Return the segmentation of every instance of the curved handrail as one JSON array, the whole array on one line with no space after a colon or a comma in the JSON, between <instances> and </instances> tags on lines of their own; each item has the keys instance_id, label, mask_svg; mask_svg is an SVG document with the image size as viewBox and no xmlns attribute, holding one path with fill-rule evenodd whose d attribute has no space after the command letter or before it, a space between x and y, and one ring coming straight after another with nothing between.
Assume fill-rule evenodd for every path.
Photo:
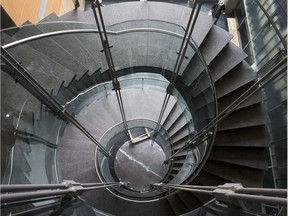
<instances>
[{"instance_id":1,"label":"curved handrail","mask_svg":"<svg viewBox=\"0 0 288 216\"><path fill-rule=\"evenodd\" d=\"M7 44L2 46L4 49L8 49L24 43L53 36L65 35L66 34L85 33L94 33L98 34L100 30L96 29L73 29L71 30L67 30L55 31L47 33L39 34L27 37ZM167 34L178 38L183 39L183 35L173 32L167 30L152 28L131 28L133 29L128 29L117 31L107 31L107 34L112 35L120 35L128 33L141 32L150 32ZM195 41L194 43L190 44L194 46Z\"/></svg>"}]
</instances>

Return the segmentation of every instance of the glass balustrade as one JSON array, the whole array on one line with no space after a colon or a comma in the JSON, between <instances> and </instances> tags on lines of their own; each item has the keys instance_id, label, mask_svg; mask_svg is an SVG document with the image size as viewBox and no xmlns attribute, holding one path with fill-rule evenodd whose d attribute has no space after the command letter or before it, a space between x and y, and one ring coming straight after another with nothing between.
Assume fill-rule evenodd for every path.
<instances>
[{"instance_id":1,"label":"glass balustrade","mask_svg":"<svg viewBox=\"0 0 288 216\"><path fill-rule=\"evenodd\" d=\"M36 27L32 25L24 26L17 34L18 28L2 31L2 45L29 73L46 91L50 92L65 109L70 112L94 135L93 131L80 115L82 110L94 102L113 94L113 88L102 46L100 42L98 32L94 25L82 23L66 22L41 23ZM167 142L166 148L161 144L159 148L163 150L166 159L171 159L165 166L165 173L160 180L180 184L191 180L201 168L211 149L214 137L214 128L206 134L204 138L191 146L185 147L186 143L194 137L195 133L202 130L215 116L217 112L214 87L211 81L208 68L192 38L187 49L172 96L180 108L185 124L183 124L178 132L173 129L174 133L173 138L165 128L160 129L161 138ZM166 89L172 76L176 60L178 56L184 32L183 28L170 23L153 20L141 20L122 23L106 28L116 71L122 91L145 90L157 91L163 95L158 100L163 101ZM52 155L54 160L53 170L46 173L44 168L40 170L47 175L42 181L46 183L52 183L62 178L56 179L59 171L57 153L59 142L66 123L59 119L41 105L28 106L28 102L21 102L21 106L17 104L11 104L11 109L17 106L33 113L32 120L35 115L42 116L33 126L35 130L43 132L45 128L53 128L53 132L36 134L32 139L43 142L36 151L42 152L43 156ZM116 192L130 198L134 197L142 199L162 197L163 192L154 191L150 194L146 193L147 187L144 193L135 192L128 187L124 190ZM156 126L157 118L147 120L141 118L127 121L132 128L146 127L152 131ZM112 176L106 176L106 169L109 164L103 156L96 158L103 176L102 181L115 180ZM181 167L177 172L173 171L174 159L170 157L183 148L181 155L185 156ZM13 83L16 88L2 92L5 97L10 98L10 94L14 94L12 98L16 98L17 92L24 92L19 84ZM21 154L25 151L15 146L19 145L14 141L7 150ZM112 146L107 145L110 136L102 135L101 143L111 151ZM4 157L8 165L4 169L16 166L11 164L15 157L11 156L10 158ZM123 126L120 119L117 125L110 125L110 133L114 126L123 132ZM33 161L38 160L41 154L29 154ZM161 105L153 111L154 115L160 112ZM6 179L10 174L5 175L6 183L10 183ZM3 132L10 137L11 132ZM124 101L124 106L130 103ZM39 166L46 167L45 163ZM38 171L35 167L35 176ZM3 76L9 76L3 72ZM27 98L24 95L21 99Z\"/></svg>"}]
</instances>

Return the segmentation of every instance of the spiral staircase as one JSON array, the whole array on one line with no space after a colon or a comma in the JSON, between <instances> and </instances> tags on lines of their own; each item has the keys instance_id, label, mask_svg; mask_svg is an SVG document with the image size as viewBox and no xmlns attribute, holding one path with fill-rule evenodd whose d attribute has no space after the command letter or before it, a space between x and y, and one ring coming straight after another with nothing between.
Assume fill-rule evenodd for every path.
<instances>
[{"instance_id":1,"label":"spiral staircase","mask_svg":"<svg viewBox=\"0 0 288 216\"><path fill-rule=\"evenodd\" d=\"M63 105L68 103L75 116L95 138L101 142L109 130L122 122L115 91L107 91L110 79L101 46L96 34L80 33L70 34L48 37L8 49L9 53L25 67L37 81ZM206 125L215 115L215 107L218 103L218 113L223 110L257 81L257 75L245 61L246 54L230 42L232 35L213 24L213 17L200 12L192 37L210 70L211 79L215 88L217 103L215 103L208 77L203 77L205 69L198 55L192 49L188 51L188 57L184 60L183 69L175 85L179 95L171 98L161 122L162 134L167 133L172 147L172 153L177 151L190 139L197 127ZM264 94L260 91L240 105L234 112L218 124L213 147L201 170L191 180L186 178L185 183L193 185L207 185L216 186L231 182L241 183L249 187L262 187L263 177L267 168L266 149L269 144L269 136L265 125L270 121L262 105ZM89 183L104 181L95 164L97 157L97 147L72 124L65 124L57 118L43 105L30 103L24 109L32 111L25 114L18 130L33 135L26 143L17 138L15 142L19 152L14 171L10 183L38 183L31 173L35 170L47 169L44 164L39 163L37 159L54 160L44 151L36 149L45 144L52 149L56 148L63 179ZM157 122L166 89L152 82L146 82L147 77L159 80L167 83L171 75L169 71L177 57L177 49L176 44L169 46L174 54L165 63L165 73L162 66L163 62L155 57L170 51L161 47L161 36L152 39L159 47L148 46L143 52L141 44L146 42L144 37L128 35L119 39L111 37L112 53L116 67L121 63L121 67L117 72L120 82L127 80L141 80L133 85L123 86L121 90L127 121L143 119ZM168 196L158 197L150 201L125 197L106 189L96 191L85 192L81 196L89 205L109 215L181 215L200 207L214 197L183 191L175 191ZM191 9L176 5L154 2L128 2L103 7L102 12L108 30L117 31L134 27L134 22L139 21L138 27L163 28L181 34L181 26L185 26ZM55 13L48 16L37 25L27 24L22 28L6 31L2 38L2 46L35 35L58 31L74 29L95 29L93 11L83 12L76 10L59 17ZM170 182L178 176L185 162L187 151L183 151L175 156L172 162L173 165L166 177L166 182ZM160 151L155 147L143 153L144 144L140 143L133 146L150 159L156 158ZM13 93L12 82L1 73L6 88ZM135 175L148 175L149 171L143 171L143 166L136 166ZM120 163L123 173L127 172L130 168L126 157L127 168L125 172L125 161ZM19 91L19 98L30 97L27 93ZM139 155L128 147L127 154ZM187 107L193 107L193 114L189 114ZM12 99L6 107L14 107ZM49 176L53 175L51 171L42 174ZM128 59L123 53L130 51ZM185 102L179 104L179 97ZM193 125L191 121L196 121L198 125ZM31 113L40 113L36 117ZM96 91L94 86L100 86ZM150 24L147 20L153 20ZM147 56L143 58L145 52Z\"/></svg>"}]
</instances>

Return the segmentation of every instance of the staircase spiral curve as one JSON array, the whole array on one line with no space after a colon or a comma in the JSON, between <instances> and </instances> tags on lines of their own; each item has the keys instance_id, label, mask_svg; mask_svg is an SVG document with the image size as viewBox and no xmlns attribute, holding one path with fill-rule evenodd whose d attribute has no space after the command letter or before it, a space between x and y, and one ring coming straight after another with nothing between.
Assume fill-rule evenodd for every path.
<instances>
[{"instance_id":1,"label":"staircase spiral curve","mask_svg":"<svg viewBox=\"0 0 288 216\"><path fill-rule=\"evenodd\" d=\"M47 80L47 75L34 74L37 79L47 86L56 99L63 104L96 85L101 86L102 90L95 94L93 99L78 102L86 104L73 110L76 117L98 140L102 140L104 134L122 121L115 94L111 91L105 91L105 83L110 81L100 44L95 34L77 33L63 36L48 37L24 46L20 49L16 47L8 50L14 56L21 61L28 71L39 70L43 67L52 73L51 80ZM267 168L266 149L269 144L269 136L265 125L270 122L262 105L265 95L260 92L253 95L224 120L218 124L215 140L209 156L202 169L189 183L195 185L219 185L231 182L236 182L251 187L261 187L265 171ZM257 79L257 75L245 60L247 54L230 42L232 35L215 25L212 17L201 12L198 18L192 37L208 66L216 93L219 113L223 110L249 88ZM117 40L111 36L112 54L116 65L122 60L118 75L124 79L134 74L138 75L140 85L121 89L127 120L140 119L148 119L156 122L158 117L163 97L165 93L161 87L150 84L141 86L141 76L152 73L155 80L161 74L168 79L169 75L163 73L159 60L153 58L149 53L157 52L158 47L137 47L143 35L139 34L139 38L131 38L128 34ZM107 189L94 192L85 192L81 197L90 205L108 214L115 215L181 215L201 206L214 197L180 191L164 198L150 202L133 202L110 193ZM103 14L108 30L117 31L134 27L134 21L140 23L142 27L160 28L161 24L168 30L181 34L181 26L186 26L190 8L170 4L153 2L131 2L111 5L103 7ZM80 182L96 182L101 181L95 167L95 158L96 146L71 124L67 124L63 131L58 149L58 154L63 178ZM58 31L65 29L95 29L93 11L83 12L76 10L59 17L55 13L48 16L37 25L26 23L27 28L20 28L7 33L2 41L3 45L34 35ZM177 81L176 86L181 88L180 93L191 92L197 85L197 90L190 96L197 105L194 110L199 122L207 124L207 116L201 114L209 112L209 104L214 105L213 97L209 97L210 88L209 82L201 78L204 69L198 57L192 51L183 64L184 68ZM164 130L169 134L174 150L182 147L191 135L189 129L191 125L187 120L186 112L173 97L169 102L161 123ZM174 158L172 170L167 177L167 182L176 177L184 163L187 152L183 151ZM33 124L45 128L44 119L50 119L48 113L44 114L38 119L31 117ZM131 54L128 59L122 59L120 50ZM167 60L165 68L172 67L173 63L168 61L178 56L174 52L175 56ZM161 47L161 37L152 39ZM42 65L38 62L31 64L36 57L42 59ZM163 55L165 49L161 50L155 55ZM24 171L29 173L29 167L25 167ZM61 122L51 122L52 126ZM25 55L28 49L30 56ZM32 151L27 148L23 152ZM148 56L143 60L144 53ZM47 140L54 139L47 136Z\"/></svg>"}]
</instances>

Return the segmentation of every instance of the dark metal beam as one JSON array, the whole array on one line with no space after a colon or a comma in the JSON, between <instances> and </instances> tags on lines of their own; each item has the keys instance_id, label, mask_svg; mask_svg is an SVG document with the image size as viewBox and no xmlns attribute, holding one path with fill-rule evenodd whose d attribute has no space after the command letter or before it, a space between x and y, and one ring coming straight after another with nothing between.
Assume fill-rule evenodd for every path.
<instances>
[{"instance_id":1,"label":"dark metal beam","mask_svg":"<svg viewBox=\"0 0 288 216\"><path fill-rule=\"evenodd\" d=\"M182 66L183 60L185 57L186 52L192 36L192 33L194 29L202 4L202 0L195 0L195 2L191 11L190 15L184 35L181 45L180 49L174 68L169 85L167 86L166 93L164 100L162 104L159 116L157 121L157 125L155 129L156 133L160 130L160 125L164 114L168 104L170 97L171 96L174 89L175 84L178 78L181 66Z\"/></svg>"},{"instance_id":2,"label":"dark metal beam","mask_svg":"<svg viewBox=\"0 0 288 216\"><path fill-rule=\"evenodd\" d=\"M0 196L1 203L7 203L28 200L42 198L48 198L55 199L55 196L63 196L67 195L73 197L81 195L85 191L95 190L115 186L121 186L125 184L121 182L115 182L93 183L83 183L83 184L72 181L68 181L63 184L47 184L15 185L1 185L1 198ZM12 193L4 193L6 192L14 192Z\"/></svg>"},{"instance_id":3,"label":"dark metal beam","mask_svg":"<svg viewBox=\"0 0 288 216\"><path fill-rule=\"evenodd\" d=\"M115 91L117 98L118 104L119 106L122 119L125 129L128 136L128 127L126 118L125 111L121 94L121 88L115 72L115 68L108 39L106 29L105 27L101 9L101 5L98 0L91 0L91 5L95 20L98 30L101 42L103 47L103 51L105 55L108 66L109 67L110 77L112 80L113 90ZM97 12L96 10L95 8L97 8Z\"/></svg>"}]
</instances>

